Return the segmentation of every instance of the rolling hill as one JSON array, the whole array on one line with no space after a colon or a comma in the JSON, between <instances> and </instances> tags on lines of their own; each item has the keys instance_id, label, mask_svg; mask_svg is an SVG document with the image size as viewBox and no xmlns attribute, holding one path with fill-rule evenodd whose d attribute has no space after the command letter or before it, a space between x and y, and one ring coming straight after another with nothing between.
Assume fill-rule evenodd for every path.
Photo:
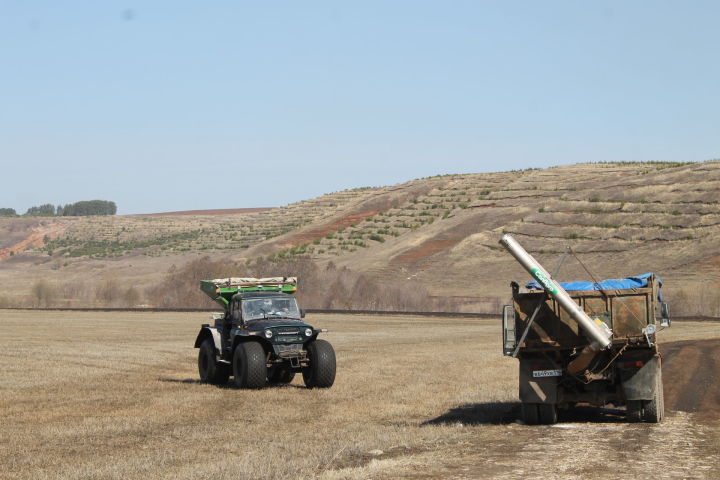
<instances>
[{"instance_id":1,"label":"rolling hill","mask_svg":"<svg viewBox=\"0 0 720 480\"><path fill-rule=\"evenodd\" d=\"M391 186L343 191L273 209L172 212L167 214L96 217L0 218L0 293L9 304L32 295L32 289L39 279L62 288L55 302L97 302L93 295L83 293L110 279L124 287L131 285L142 292L162 279L166 273L202 256L245 262L261 259L309 258L321 265L331 262L376 280L412 289L419 286L434 296L451 298L459 310L494 311L508 296L508 281L527 279L527 275L496 242L504 232L510 232L549 269L553 269L568 246L572 253L559 274L560 279L589 278L583 264L597 277L619 277L653 270L664 278L667 291L688 307L711 315L720 314L720 230L720 161L698 163L617 163L585 164L508 172L436 176Z\"/></svg>"}]
</instances>

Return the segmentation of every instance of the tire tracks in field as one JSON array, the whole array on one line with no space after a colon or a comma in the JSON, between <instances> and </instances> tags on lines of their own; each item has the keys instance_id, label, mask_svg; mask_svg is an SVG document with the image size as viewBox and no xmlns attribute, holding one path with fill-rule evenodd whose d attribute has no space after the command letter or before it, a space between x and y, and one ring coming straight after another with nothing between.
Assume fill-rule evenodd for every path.
<instances>
[{"instance_id":1,"label":"tire tracks in field","mask_svg":"<svg viewBox=\"0 0 720 480\"><path fill-rule=\"evenodd\" d=\"M666 409L696 413L705 417L720 418L720 351L720 339L711 340L681 341L668 343L661 346L661 352L663 356L663 378Z\"/></svg>"}]
</instances>

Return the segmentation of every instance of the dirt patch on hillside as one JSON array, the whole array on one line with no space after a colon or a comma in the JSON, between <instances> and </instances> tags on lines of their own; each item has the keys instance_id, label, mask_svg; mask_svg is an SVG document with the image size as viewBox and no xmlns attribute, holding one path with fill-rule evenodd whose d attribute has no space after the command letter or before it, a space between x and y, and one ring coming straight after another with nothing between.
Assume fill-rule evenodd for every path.
<instances>
[{"instance_id":1,"label":"dirt patch on hillside","mask_svg":"<svg viewBox=\"0 0 720 480\"><path fill-rule=\"evenodd\" d=\"M415 265L432 256L440 252L451 248L458 244L461 240L465 238L465 234L457 234L453 235L452 232L443 232L443 234L425 241L421 244L404 252L396 257L391 261L390 265L394 267L399 266L408 266Z\"/></svg>"},{"instance_id":2,"label":"dirt patch on hillside","mask_svg":"<svg viewBox=\"0 0 720 480\"><path fill-rule=\"evenodd\" d=\"M273 242L266 243L263 247L287 248L311 242L324 237L328 234L361 222L378 214L386 211L420 195L425 194L435 187L434 183L395 188L387 192L365 200L359 205L355 205L344 214L340 214L314 227L295 233L291 233Z\"/></svg>"},{"instance_id":3,"label":"dirt patch on hillside","mask_svg":"<svg viewBox=\"0 0 720 480\"><path fill-rule=\"evenodd\" d=\"M54 239L68 227L67 223L57 223L55 224L46 225L35 227L33 230L27 237L9 247L0 249L0 260L6 259L13 255L25 252L29 248L35 248L43 246L45 242L45 238Z\"/></svg>"},{"instance_id":4,"label":"dirt patch on hillside","mask_svg":"<svg viewBox=\"0 0 720 480\"><path fill-rule=\"evenodd\" d=\"M346 228L355 223L358 223L379 213L377 210L368 210L350 214L344 217L336 218L329 222L302 232L284 238L274 245L283 248L287 248L312 242L314 240L324 238L327 234L336 232L342 228Z\"/></svg>"},{"instance_id":5,"label":"dirt patch on hillside","mask_svg":"<svg viewBox=\"0 0 720 480\"><path fill-rule=\"evenodd\" d=\"M720 419L720 340L715 339L710 340L681 341L662 344L661 351L663 358L663 380L666 409L697 413L704 416Z\"/></svg>"},{"instance_id":6,"label":"dirt patch on hillside","mask_svg":"<svg viewBox=\"0 0 720 480\"><path fill-rule=\"evenodd\" d=\"M482 211L465 218L455 225L445 229L416 246L408 249L393 258L390 263L391 267L397 268L401 267L410 268L425 264L438 254L445 253L473 234L486 230L491 230L503 224L510 216L518 214L504 207L501 211Z\"/></svg>"},{"instance_id":7,"label":"dirt patch on hillside","mask_svg":"<svg viewBox=\"0 0 720 480\"><path fill-rule=\"evenodd\" d=\"M257 208L247 208L225 209L190 210L154 213L148 214L138 214L132 216L192 216L215 215L247 214L258 213L271 210L275 207L261 207Z\"/></svg>"}]
</instances>

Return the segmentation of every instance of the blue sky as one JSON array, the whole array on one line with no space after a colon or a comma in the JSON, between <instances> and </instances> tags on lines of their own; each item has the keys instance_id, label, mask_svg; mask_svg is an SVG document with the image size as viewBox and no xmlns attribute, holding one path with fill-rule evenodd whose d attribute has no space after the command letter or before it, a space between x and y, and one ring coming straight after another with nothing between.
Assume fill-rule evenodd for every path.
<instances>
[{"instance_id":1,"label":"blue sky","mask_svg":"<svg viewBox=\"0 0 720 480\"><path fill-rule=\"evenodd\" d=\"M719 2L442 1L268 2L180 1L126 2L0 0L0 163L0 205L21 211L41 203L63 204L86 199L114 199L121 214L190 209L277 206L347 188L392 184L434 174L496 171L596 161L700 161L719 157L720 67Z\"/></svg>"}]
</instances>

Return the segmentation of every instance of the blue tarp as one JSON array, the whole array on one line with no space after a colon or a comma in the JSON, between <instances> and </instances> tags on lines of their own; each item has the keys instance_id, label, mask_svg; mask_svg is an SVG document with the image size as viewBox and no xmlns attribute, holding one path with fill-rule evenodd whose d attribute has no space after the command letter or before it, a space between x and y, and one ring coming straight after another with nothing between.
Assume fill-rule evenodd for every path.
<instances>
[{"instance_id":1,"label":"blue tarp","mask_svg":"<svg viewBox=\"0 0 720 480\"><path fill-rule=\"evenodd\" d=\"M647 287L648 283L648 279L654 273L646 273L641 275L633 276L621 279L609 279L598 282L579 281L565 282L557 282L567 291L578 291L605 290L626 289ZM526 288L541 290L543 289L535 279L526 285ZM662 295L660 291L662 284L660 277L656 276L659 288L659 298L662 302Z\"/></svg>"}]
</instances>

